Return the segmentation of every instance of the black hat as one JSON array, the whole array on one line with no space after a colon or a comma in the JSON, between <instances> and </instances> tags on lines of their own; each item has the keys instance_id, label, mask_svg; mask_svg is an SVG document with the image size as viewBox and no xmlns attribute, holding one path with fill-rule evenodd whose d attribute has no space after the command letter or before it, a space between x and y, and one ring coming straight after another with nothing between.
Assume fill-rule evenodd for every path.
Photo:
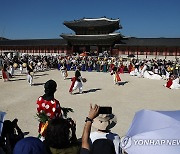
<instances>
[{"instance_id":1,"label":"black hat","mask_svg":"<svg viewBox=\"0 0 180 154\"><path fill-rule=\"evenodd\" d=\"M45 83L44 87L45 89L45 93L48 94L52 94L56 91L57 85L55 81L53 80L49 80Z\"/></svg>"}]
</instances>

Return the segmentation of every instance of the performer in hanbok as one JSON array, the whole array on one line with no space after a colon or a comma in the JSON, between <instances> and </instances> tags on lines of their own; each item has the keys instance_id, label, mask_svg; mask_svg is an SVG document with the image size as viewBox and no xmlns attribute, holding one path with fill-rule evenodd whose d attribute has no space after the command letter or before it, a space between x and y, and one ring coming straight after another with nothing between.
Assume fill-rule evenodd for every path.
<instances>
[{"instance_id":1,"label":"performer in hanbok","mask_svg":"<svg viewBox=\"0 0 180 154\"><path fill-rule=\"evenodd\" d=\"M130 63L128 67L128 73L129 73L135 69L132 63Z\"/></svg>"},{"instance_id":2,"label":"performer in hanbok","mask_svg":"<svg viewBox=\"0 0 180 154\"><path fill-rule=\"evenodd\" d=\"M14 68L12 64L10 64L9 68L9 72L11 79L13 77L14 73Z\"/></svg>"},{"instance_id":3,"label":"performer in hanbok","mask_svg":"<svg viewBox=\"0 0 180 154\"><path fill-rule=\"evenodd\" d=\"M87 68L89 69L86 69L90 72L91 72L93 68L93 64L91 58L90 58L87 63Z\"/></svg>"},{"instance_id":4,"label":"performer in hanbok","mask_svg":"<svg viewBox=\"0 0 180 154\"><path fill-rule=\"evenodd\" d=\"M21 75L23 72L23 67L21 63L19 64L19 68Z\"/></svg>"},{"instance_id":5,"label":"performer in hanbok","mask_svg":"<svg viewBox=\"0 0 180 154\"><path fill-rule=\"evenodd\" d=\"M111 75L113 75L113 80L115 85L119 83L121 80L117 67L114 67L112 71L111 70Z\"/></svg>"},{"instance_id":6,"label":"performer in hanbok","mask_svg":"<svg viewBox=\"0 0 180 154\"><path fill-rule=\"evenodd\" d=\"M61 66L60 70L61 70L62 77L63 75L64 81L66 79L68 75L67 71L67 67L66 67L65 63Z\"/></svg>"},{"instance_id":7,"label":"performer in hanbok","mask_svg":"<svg viewBox=\"0 0 180 154\"><path fill-rule=\"evenodd\" d=\"M125 67L122 62L119 67L119 71L118 72L122 74L124 73L124 67Z\"/></svg>"},{"instance_id":8,"label":"performer in hanbok","mask_svg":"<svg viewBox=\"0 0 180 154\"><path fill-rule=\"evenodd\" d=\"M4 64L2 70L2 77L4 81L9 81L9 74L7 70L8 67L7 64Z\"/></svg>"},{"instance_id":9,"label":"performer in hanbok","mask_svg":"<svg viewBox=\"0 0 180 154\"><path fill-rule=\"evenodd\" d=\"M86 71L86 61L84 56L81 62L82 68L81 69L82 71Z\"/></svg>"},{"instance_id":10,"label":"performer in hanbok","mask_svg":"<svg viewBox=\"0 0 180 154\"><path fill-rule=\"evenodd\" d=\"M180 89L180 81L179 77L175 76L177 77L174 77L174 81L173 79L172 84L170 88L173 89Z\"/></svg>"},{"instance_id":11,"label":"performer in hanbok","mask_svg":"<svg viewBox=\"0 0 180 154\"><path fill-rule=\"evenodd\" d=\"M46 129L48 122L49 118L50 119L60 118L62 116L61 109L59 101L54 98L54 94L56 91L57 85L55 81L54 80L50 80L46 82L44 86L45 90L44 89L45 94L44 95L39 97L37 101L37 115L40 117L44 116L44 121L39 123L39 129L38 131L42 140L43 140L44 134L44 130Z\"/></svg>"},{"instance_id":12,"label":"performer in hanbok","mask_svg":"<svg viewBox=\"0 0 180 154\"><path fill-rule=\"evenodd\" d=\"M42 71L42 62L39 60L37 63L36 71L37 70L38 71Z\"/></svg>"},{"instance_id":13,"label":"performer in hanbok","mask_svg":"<svg viewBox=\"0 0 180 154\"><path fill-rule=\"evenodd\" d=\"M144 78L157 80L161 80L162 78L160 75L156 74L151 71L146 71L148 70L144 71L143 76Z\"/></svg>"},{"instance_id":14,"label":"performer in hanbok","mask_svg":"<svg viewBox=\"0 0 180 154\"><path fill-rule=\"evenodd\" d=\"M104 58L103 65L103 72L107 72L107 58Z\"/></svg>"},{"instance_id":15,"label":"performer in hanbok","mask_svg":"<svg viewBox=\"0 0 180 154\"><path fill-rule=\"evenodd\" d=\"M31 87L33 84L34 68L32 60L28 66L27 64L27 73L28 71L27 76L27 80Z\"/></svg>"},{"instance_id":16,"label":"performer in hanbok","mask_svg":"<svg viewBox=\"0 0 180 154\"><path fill-rule=\"evenodd\" d=\"M28 70L27 76L27 80L30 86L34 85L33 84L33 77L29 71Z\"/></svg>"},{"instance_id":17,"label":"performer in hanbok","mask_svg":"<svg viewBox=\"0 0 180 154\"><path fill-rule=\"evenodd\" d=\"M71 66L71 62L69 56L66 61L67 65L67 71L70 71Z\"/></svg>"},{"instance_id":18,"label":"performer in hanbok","mask_svg":"<svg viewBox=\"0 0 180 154\"><path fill-rule=\"evenodd\" d=\"M79 92L80 94L83 93L83 86L82 82L86 82L86 79L84 78L82 78L80 71L80 67L78 66L76 71L75 72L75 77L73 77L71 81L72 81L72 82L71 86L69 90L70 94L73 94L71 93L77 89L79 89Z\"/></svg>"},{"instance_id":19,"label":"performer in hanbok","mask_svg":"<svg viewBox=\"0 0 180 154\"><path fill-rule=\"evenodd\" d=\"M180 82L179 77L170 76L170 77L167 82L164 86L170 89L180 89L180 84L179 80Z\"/></svg>"},{"instance_id":20,"label":"performer in hanbok","mask_svg":"<svg viewBox=\"0 0 180 154\"><path fill-rule=\"evenodd\" d=\"M113 60L109 66L109 72L111 72L115 66L113 62Z\"/></svg>"},{"instance_id":21,"label":"performer in hanbok","mask_svg":"<svg viewBox=\"0 0 180 154\"><path fill-rule=\"evenodd\" d=\"M99 72L100 72L100 61L99 56L96 62L96 71Z\"/></svg>"}]
</instances>

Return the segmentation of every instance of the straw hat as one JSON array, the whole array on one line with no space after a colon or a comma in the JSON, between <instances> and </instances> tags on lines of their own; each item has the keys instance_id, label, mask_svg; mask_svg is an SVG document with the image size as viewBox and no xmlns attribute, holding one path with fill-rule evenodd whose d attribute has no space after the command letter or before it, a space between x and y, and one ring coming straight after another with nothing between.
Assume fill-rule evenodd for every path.
<instances>
[{"instance_id":1,"label":"straw hat","mask_svg":"<svg viewBox=\"0 0 180 154\"><path fill-rule=\"evenodd\" d=\"M99 114L99 116L95 118L93 123L92 126L97 129L102 130L109 130L115 126L117 122L117 119L115 115L113 114Z\"/></svg>"}]
</instances>

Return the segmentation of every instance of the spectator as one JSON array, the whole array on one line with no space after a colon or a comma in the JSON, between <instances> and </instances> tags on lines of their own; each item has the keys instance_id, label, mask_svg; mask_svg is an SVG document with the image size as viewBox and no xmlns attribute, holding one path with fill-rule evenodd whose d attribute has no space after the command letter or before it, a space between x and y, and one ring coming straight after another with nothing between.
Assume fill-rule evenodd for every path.
<instances>
[{"instance_id":1,"label":"spectator","mask_svg":"<svg viewBox=\"0 0 180 154\"><path fill-rule=\"evenodd\" d=\"M43 139L44 134L44 130L47 125L47 123L49 119L53 119L58 118L62 116L61 111L61 109L59 101L54 98L54 94L56 90L57 86L56 82L54 80L50 80L46 82L44 86L45 90L45 94L44 95L39 97L37 101L37 105L38 105L37 109L40 120L41 121L39 125L39 132L42 138L43 141L44 137Z\"/></svg>"},{"instance_id":2,"label":"spectator","mask_svg":"<svg viewBox=\"0 0 180 154\"><path fill-rule=\"evenodd\" d=\"M89 154L90 152L89 136L90 135L92 123L94 118L98 115L99 107L99 106L95 104L95 105L93 108L92 105L90 105L90 109L89 114L85 121L86 122L84 128L82 138L82 143L81 154Z\"/></svg>"},{"instance_id":3,"label":"spectator","mask_svg":"<svg viewBox=\"0 0 180 154\"><path fill-rule=\"evenodd\" d=\"M93 108L91 104L89 114L85 121L86 123L84 127L84 129L82 137L82 143L81 154L89 154L89 153L93 154L97 154L101 153L106 154L114 154L116 153L115 150L113 142L111 140L104 138L96 139L92 145L90 149L89 139L91 128L91 126L93 122L93 120L95 120L98 115L99 110L99 106L97 105L96 104Z\"/></svg>"},{"instance_id":4,"label":"spectator","mask_svg":"<svg viewBox=\"0 0 180 154\"><path fill-rule=\"evenodd\" d=\"M19 120L15 119L11 122L10 120L5 120L3 124L3 127L1 137L1 145L5 153L10 154L11 154L13 150L16 143L23 138L24 138L24 134L23 133L19 127L17 123L18 121Z\"/></svg>"},{"instance_id":5,"label":"spectator","mask_svg":"<svg viewBox=\"0 0 180 154\"><path fill-rule=\"evenodd\" d=\"M29 137L25 138L16 143L13 153L14 154L47 154L47 152L45 146L42 141L37 138L33 137Z\"/></svg>"},{"instance_id":6,"label":"spectator","mask_svg":"<svg viewBox=\"0 0 180 154\"><path fill-rule=\"evenodd\" d=\"M95 118L93 123L92 126L98 130L94 132L91 132L90 137L91 142L93 143L98 139L106 139L111 140L114 144L115 149L116 153L116 154L120 154L121 153L120 142L120 138L118 134L112 133L110 129L114 127L116 125L117 121L116 116L114 114L110 113L106 114L100 114Z\"/></svg>"},{"instance_id":7,"label":"spectator","mask_svg":"<svg viewBox=\"0 0 180 154\"><path fill-rule=\"evenodd\" d=\"M45 132L45 140L44 142L48 150L52 154L66 154L64 153L73 154L79 154L79 150L80 150L77 140L75 132L76 130L76 126L74 122L70 119L64 119L60 118L58 119L52 119L49 123Z\"/></svg>"}]
</instances>

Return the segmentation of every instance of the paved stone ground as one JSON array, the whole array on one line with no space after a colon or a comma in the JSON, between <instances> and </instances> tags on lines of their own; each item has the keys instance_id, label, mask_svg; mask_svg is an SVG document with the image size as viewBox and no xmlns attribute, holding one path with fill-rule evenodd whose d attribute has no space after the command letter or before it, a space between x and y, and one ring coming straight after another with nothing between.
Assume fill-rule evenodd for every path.
<instances>
[{"instance_id":1,"label":"paved stone ground","mask_svg":"<svg viewBox=\"0 0 180 154\"><path fill-rule=\"evenodd\" d=\"M137 111L142 109L159 110L176 110L180 109L180 90L171 90L162 86L167 81L161 80L160 81L134 77L129 76L129 74L122 74L121 77L124 84L119 86L113 84L112 76L108 73L88 72L82 72L83 77L87 78L87 83L84 83L84 89L85 93L83 94L70 95L68 92L71 83L70 79L64 80L58 70L50 70L52 71L39 72L35 74L34 83L36 84L33 86L29 86L26 80L26 75L21 75L17 73L17 76L9 82L3 82L3 80L0 80L0 110L7 113L5 119L13 120L15 118L19 118L19 125L24 132L29 132L29 136L37 136L38 125L38 121L35 117L36 113L36 101L38 97L44 94L44 90L43 85L48 79L53 79L57 82L58 86L57 90L55 94L55 98L58 99L63 107L70 107L74 109L74 113L68 115L74 118L77 124L77 136L81 137L83 129L85 117L88 115L89 107L89 103L96 104L103 106L112 106L114 114L117 116L118 122L116 126L111 130L117 133L121 136L125 135L130 125L134 115ZM75 72L69 72L69 77L73 76Z\"/></svg>"}]
</instances>

